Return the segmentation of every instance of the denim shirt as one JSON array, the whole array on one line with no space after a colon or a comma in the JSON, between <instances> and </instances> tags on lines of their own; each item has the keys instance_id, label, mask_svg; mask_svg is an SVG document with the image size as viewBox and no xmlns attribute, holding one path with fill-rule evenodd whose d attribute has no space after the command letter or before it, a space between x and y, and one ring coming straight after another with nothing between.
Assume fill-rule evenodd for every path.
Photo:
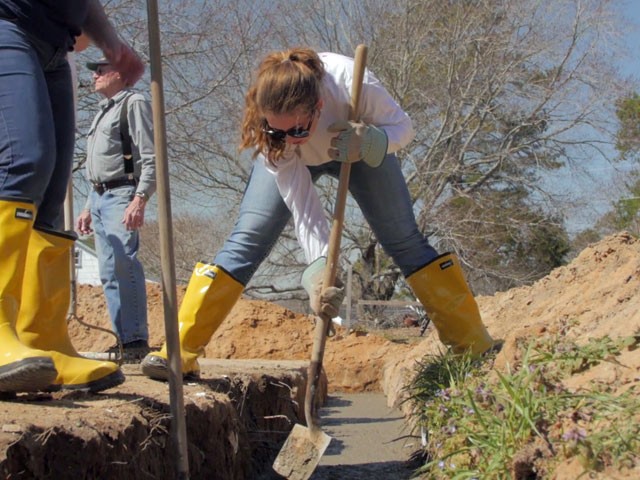
<instances>
[{"instance_id":1,"label":"denim shirt","mask_svg":"<svg viewBox=\"0 0 640 480\"><path fill-rule=\"evenodd\" d=\"M124 89L109 99L103 99L99 104L100 110L94 119L88 134L87 145L86 178L91 182L106 182L126 177L122 146L120 135L120 114L125 98L130 95L128 106L128 115L129 129L132 141L132 152L134 163L134 169L133 176L139 179L136 191L144 193L150 198L155 191L156 187L156 171L152 116L150 104L143 95L136 93L129 89ZM90 209L90 202L88 198L85 208Z\"/></svg>"}]
</instances>

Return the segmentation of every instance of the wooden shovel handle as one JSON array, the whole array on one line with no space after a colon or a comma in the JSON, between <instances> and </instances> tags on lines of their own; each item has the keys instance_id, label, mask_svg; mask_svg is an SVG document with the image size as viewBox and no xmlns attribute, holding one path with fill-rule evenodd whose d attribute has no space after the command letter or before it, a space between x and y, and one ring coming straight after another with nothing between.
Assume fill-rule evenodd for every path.
<instances>
[{"instance_id":1,"label":"wooden shovel handle","mask_svg":"<svg viewBox=\"0 0 640 480\"><path fill-rule=\"evenodd\" d=\"M338 268L341 238L344 219L344 214L348 189L351 163L344 162L341 166L337 196L329 242L327 262L323 275L323 289L334 285ZM332 319L323 314L317 319L315 329L311 360L309 368L305 400L305 418L308 426L312 431L319 430L316 420L315 410L316 406L316 396L321 375L326 339L330 323ZM349 120L355 121L359 119L358 110L366 64L367 46L360 44L356 49L353 76Z\"/></svg>"},{"instance_id":2,"label":"wooden shovel handle","mask_svg":"<svg viewBox=\"0 0 640 480\"><path fill-rule=\"evenodd\" d=\"M334 286L339 264L340 245L344 221L344 216L350 176L351 164L344 161L341 165L337 195L330 236L328 249L327 262L323 278L323 288ZM367 57L367 47L361 44L356 47L355 55L349 116L349 120L354 121L359 121L359 105Z\"/></svg>"}]
</instances>

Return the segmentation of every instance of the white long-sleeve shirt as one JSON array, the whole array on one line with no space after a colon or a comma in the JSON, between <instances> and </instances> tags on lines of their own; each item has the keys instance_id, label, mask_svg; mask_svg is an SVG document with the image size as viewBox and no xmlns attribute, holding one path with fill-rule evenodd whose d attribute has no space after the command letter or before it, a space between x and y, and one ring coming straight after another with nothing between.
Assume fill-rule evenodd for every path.
<instances>
[{"instance_id":1,"label":"white long-sleeve shirt","mask_svg":"<svg viewBox=\"0 0 640 480\"><path fill-rule=\"evenodd\" d=\"M269 163L263 155L259 155L257 161L263 162L268 171L274 175L281 196L292 213L297 238L303 250L308 264L327 253L330 227L319 197L313 185L310 173L306 166L314 166L332 161L328 154L332 138L338 134L328 131L328 127L336 121L348 119L353 78L354 59L333 53L319 53L326 72L323 81L321 96L323 101L322 111L316 116L316 129L305 144L296 145L288 144L284 154L275 167ZM375 76L367 70L364 76L361 96L359 104L359 118L362 123L374 125L385 130L388 138L388 153L393 153L407 145L415 137L411 120L390 95Z\"/></svg>"}]
</instances>

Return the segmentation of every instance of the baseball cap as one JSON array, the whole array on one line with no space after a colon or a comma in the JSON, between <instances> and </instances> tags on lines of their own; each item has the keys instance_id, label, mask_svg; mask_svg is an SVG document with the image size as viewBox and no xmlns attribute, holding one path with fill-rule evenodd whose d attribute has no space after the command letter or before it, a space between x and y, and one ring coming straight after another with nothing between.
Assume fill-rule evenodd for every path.
<instances>
[{"instance_id":1,"label":"baseball cap","mask_svg":"<svg viewBox=\"0 0 640 480\"><path fill-rule=\"evenodd\" d=\"M92 71L96 71L99 66L108 65L111 63L104 57L103 57L98 60L94 62L87 62L86 65L87 68Z\"/></svg>"}]
</instances>

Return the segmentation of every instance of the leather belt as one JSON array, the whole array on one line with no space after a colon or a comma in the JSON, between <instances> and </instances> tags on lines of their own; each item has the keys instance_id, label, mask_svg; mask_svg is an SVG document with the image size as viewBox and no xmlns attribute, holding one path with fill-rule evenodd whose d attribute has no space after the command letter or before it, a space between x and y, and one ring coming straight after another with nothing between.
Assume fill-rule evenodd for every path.
<instances>
[{"instance_id":1,"label":"leather belt","mask_svg":"<svg viewBox=\"0 0 640 480\"><path fill-rule=\"evenodd\" d=\"M92 182L93 188L100 196L106 191L120 187L125 186L137 186L138 180L134 178L122 178L104 182Z\"/></svg>"}]
</instances>

